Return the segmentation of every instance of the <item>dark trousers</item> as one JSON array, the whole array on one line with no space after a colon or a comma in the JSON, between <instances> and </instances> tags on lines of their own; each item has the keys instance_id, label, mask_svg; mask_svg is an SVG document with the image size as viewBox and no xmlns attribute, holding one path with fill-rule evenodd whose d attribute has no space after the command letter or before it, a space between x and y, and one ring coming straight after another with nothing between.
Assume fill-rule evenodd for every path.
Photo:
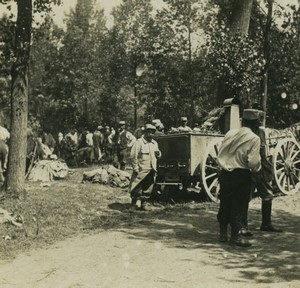
<instances>
[{"instance_id":1,"label":"dark trousers","mask_svg":"<svg viewBox=\"0 0 300 288\"><path fill-rule=\"evenodd\" d=\"M119 169L124 170L125 170L126 163L127 157L127 150L125 147L124 149L119 147L117 149L117 156L119 164Z\"/></svg>"},{"instance_id":2,"label":"dark trousers","mask_svg":"<svg viewBox=\"0 0 300 288\"><path fill-rule=\"evenodd\" d=\"M220 204L219 211L217 217L218 221L221 226L227 226L229 223L231 227L231 238L237 237L239 231L242 227L243 221L244 210L248 203L250 195L251 189L251 175L250 170L244 169L236 169L230 172L223 170L221 171L219 179L220 181Z\"/></svg>"},{"instance_id":3,"label":"dark trousers","mask_svg":"<svg viewBox=\"0 0 300 288\"><path fill-rule=\"evenodd\" d=\"M156 173L153 169L148 171L143 171L139 173L137 173L133 172L130 183L130 188L131 198L135 199L140 197L141 196L145 196L150 197L153 190L154 185L155 181Z\"/></svg>"},{"instance_id":4,"label":"dark trousers","mask_svg":"<svg viewBox=\"0 0 300 288\"><path fill-rule=\"evenodd\" d=\"M251 194L257 189L257 194L262 200L262 225L271 225L271 211L269 207L273 206L272 205L272 200L274 196L273 193L272 181L274 176L274 173L272 165L269 161L265 155L265 153L261 153L261 162L262 166L259 172L252 173ZM246 204L244 211L243 222L243 226L246 227L248 226L248 211L249 203ZM249 201L253 198L250 196Z\"/></svg>"}]
</instances>

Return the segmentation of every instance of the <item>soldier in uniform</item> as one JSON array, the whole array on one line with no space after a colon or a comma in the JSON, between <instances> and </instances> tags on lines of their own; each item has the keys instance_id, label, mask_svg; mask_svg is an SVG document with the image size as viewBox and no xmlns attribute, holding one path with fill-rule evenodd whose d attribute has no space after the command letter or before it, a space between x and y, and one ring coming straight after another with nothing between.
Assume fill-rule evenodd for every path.
<instances>
[{"instance_id":1,"label":"soldier in uniform","mask_svg":"<svg viewBox=\"0 0 300 288\"><path fill-rule=\"evenodd\" d=\"M146 210L146 200L150 198L153 188L155 181L157 169L157 158L161 158L161 153L158 147L157 142L153 139L156 128L151 124L145 124L145 132L134 144L131 151L131 156L132 160L133 170L129 188L131 195L131 208L136 210L136 204L138 199L142 200L141 201L141 210Z\"/></svg>"},{"instance_id":2,"label":"soldier in uniform","mask_svg":"<svg viewBox=\"0 0 300 288\"><path fill-rule=\"evenodd\" d=\"M180 126L177 128L178 132L192 132L193 130L188 126L187 125L187 121L188 123L187 117L181 117L181 126Z\"/></svg>"},{"instance_id":3,"label":"soldier in uniform","mask_svg":"<svg viewBox=\"0 0 300 288\"><path fill-rule=\"evenodd\" d=\"M260 151L261 163L261 170L258 172L253 172L252 182L252 192L257 188L257 194L261 199L261 210L262 220L260 229L261 231L270 232L281 233L282 229L277 228L272 225L271 217L272 205L272 201L274 197L272 183L274 179L274 171L272 165L267 156L267 148L265 131L264 127L260 126L255 133L258 135L261 141ZM239 233L243 236L250 237L254 235L248 228L248 211L249 201L245 209L243 223L243 227ZM266 114L262 111L259 111L260 119L260 123L261 125Z\"/></svg>"},{"instance_id":4,"label":"soldier in uniform","mask_svg":"<svg viewBox=\"0 0 300 288\"><path fill-rule=\"evenodd\" d=\"M96 129L93 134L93 141L94 155L94 159L95 163L99 163L103 155L103 148L104 136L102 132L103 127L100 124Z\"/></svg>"},{"instance_id":5,"label":"soldier in uniform","mask_svg":"<svg viewBox=\"0 0 300 288\"><path fill-rule=\"evenodd\" d=\"M130 132L125 129L126 125L125 121L120 121L119 124L119 128L116 134L116 142L117 156L120 170L125 170L126 161L131 148L136 140L136 137Z\"/></svg>"}]
</instances>

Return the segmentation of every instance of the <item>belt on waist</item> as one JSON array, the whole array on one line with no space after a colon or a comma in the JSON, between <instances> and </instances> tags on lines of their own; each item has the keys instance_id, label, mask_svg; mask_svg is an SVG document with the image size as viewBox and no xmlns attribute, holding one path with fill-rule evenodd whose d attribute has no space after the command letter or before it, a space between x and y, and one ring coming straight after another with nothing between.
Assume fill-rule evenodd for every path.
<instances>
[{"instance_id":1,"label":"belt on waist","mask_svg":"<svg viewBox=\"0 0 300 288\"><path fill-rule=\"evenodd\" d=\"M224 169L221 170L222 172L227 173L235 173L239 172L246 173L247 171L247 173L249 172L250 174L250 169L242 168L236 168L234 169L229 171Z\"/></svg>"}]
</instances>

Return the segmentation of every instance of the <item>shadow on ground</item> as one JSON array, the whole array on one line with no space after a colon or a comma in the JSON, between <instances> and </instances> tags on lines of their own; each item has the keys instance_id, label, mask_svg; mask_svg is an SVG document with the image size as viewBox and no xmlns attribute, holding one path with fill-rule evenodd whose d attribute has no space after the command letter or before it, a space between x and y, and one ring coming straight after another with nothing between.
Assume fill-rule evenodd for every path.
<instances>
[{"instance_id":1,"label":"shadow on ground","mask_svg":"<svg viewBox=\"0 0 300 288\"><path fill-rule=\"evenodd\" d=\"M144 212L140 211L128 212L129 204L115 203L110 204L109 208L119 215L116 217L107 216L99 222L102 216L93 225L93 229L100 228L120 230L127 234L129 238L162 242L169 247L174 247L182 249L199 249L209 254L209 258L223 266L224 269L236 269L239 274L240 281L259 283L276 283L284 281L300 281L299 266L299 247L300 233L299 196L288 196L275 199L275 206L273 210L273 222L284 229L283 233L276 234L260 232L259 228L261 219L260 213L260 200L256 199L251 203L249 212L250 226L255 234L251 241L253 246L249 248L232 247L227 243L223 244L218 241L218 225L216 219L218 204L205 202L199 203L194 202L163 206L152 207L153 210ZM200 265L210 265L211 263L199 258ZM113 223L109 220L117 218Z\"/></svg>"}]
</instances>

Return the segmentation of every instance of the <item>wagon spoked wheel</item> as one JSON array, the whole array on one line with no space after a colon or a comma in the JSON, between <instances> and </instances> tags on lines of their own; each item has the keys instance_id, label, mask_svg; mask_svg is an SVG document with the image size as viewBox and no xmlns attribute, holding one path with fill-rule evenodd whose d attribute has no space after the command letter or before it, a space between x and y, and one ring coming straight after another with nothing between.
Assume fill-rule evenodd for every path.
<instances>
[{"instance_id":1,"label":"wagon spoked wheel","mask_svg":"<svg viewBox=\"0 0 300 288\"><path fill-rule=\"evenodd\" d=\"M203 160L201 164L201 178L202 186L205 191L211 200L215 202L219 202L219 195L220 187L218 178L220 169L216 159L217 159L218 154L220 145L221 145L222 139L220 139L209 144L206 151L205 152Z\"/></svg>"},{"instance_id":2,"label":"wagon spoked wheel","mask_svg":"<svg viewBox=\"0 0 300 288\"><path fill-rule=\"evenodd\" d=\"M298 143L294 139L290 138L291 139L284 139L280 140L275 148L273 159L273 165L275 181L278 188L281 192L287 195L296 192L300 189L300 147Z\"/></svg>"}]
</instances>

